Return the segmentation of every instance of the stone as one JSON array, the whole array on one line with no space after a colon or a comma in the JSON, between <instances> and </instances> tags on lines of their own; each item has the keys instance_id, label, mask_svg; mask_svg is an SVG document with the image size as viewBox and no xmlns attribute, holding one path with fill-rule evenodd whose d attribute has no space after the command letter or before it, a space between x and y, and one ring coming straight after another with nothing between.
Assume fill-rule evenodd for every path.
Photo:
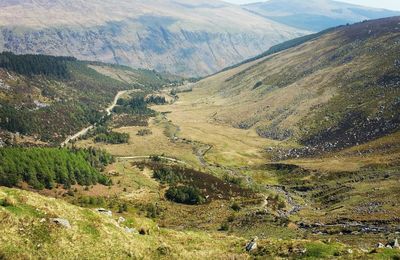
<instances>
[{"instance_id":1,"label":"stone","mask_svg":"<svg viewBox=\"0 0 400 260\"><path fill-rule=\"evenodd\" d=\"M380 243L378 243L376 247L379 248L384 248L385 247L384 244Z\"/></svg>"},{"instance_id":2,"label":"stone","mask_svg":"<svg viewBox=\"0 0 400 260\"><path fill-rule=\"evenodd\" d=\"M347 252L349 254L353 254L353 250L352 249L348 249Z\"/></svg>"},{"instance_id":3,"label":"stone","mask_svg":"<svg viewBox=\"0 0 400 260\"><path fill-rule=\"evenodd\" d=\"M54 218L50 219L52 222L56 224L66 228L69 229L71 228L71 226L68 220L60 218Z\"/></svg>"},{"instance_id":4,"label":"stone","mask_svg":"<svg viewBox=\"0 0 400 260\"><path fill-rule=\"evenodd\" d=\"M137 232L135 228L130 228L126 227L125 230L125 232L130 233L137 233Z\"/></svg>"},{"instance_id":5,"label":"stone","mask_svg":"<svg viewBox=\"0 0 400 260\"><path fill-rule=\"evenodd\" d=\"M250 241L246 246L246 251L249 252L253 251L253 250L257 249L257 242L258 238L256 237Z\"/></svg>"},{"instance_id":6,"label":"stone","mask_svg":"<svg viewBox=\"0 0 400 260\"><path fill-rule=\"evenodd\" d=\"M96 210L96 211L102 214L106 215L110 217L112 217L112 212L109 210L107 210L103 208L99 208L97 209Z\"/></svg>"},{"instance_id":7,"label":"stone","mask_svg":"<svg viewBox=\"0 0 400 260\"><path fill-rule=\"evenodd\" d=\"M394 241L393 246L393 248L398 249L400 249L400 246L397 237Z\"/></svg>"},{"instance_id":8,"label":"stone","mask_svg":"<svg viewBox=\"0 0 400 260\"><path fill-rule=\"evenodd\" d=\"M118 224L120 224L126 221L127 220L123 217L119 217L118 220Z\"/></svg>"}]
</instances>

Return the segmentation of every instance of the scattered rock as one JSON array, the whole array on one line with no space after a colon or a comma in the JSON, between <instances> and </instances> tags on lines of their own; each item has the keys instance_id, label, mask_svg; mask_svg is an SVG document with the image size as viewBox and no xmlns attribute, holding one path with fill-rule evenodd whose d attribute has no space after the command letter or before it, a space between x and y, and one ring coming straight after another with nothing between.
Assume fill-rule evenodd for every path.
<instances>
[{"instance_id":1,"label":"scattered rock","mask_svg":"<svg viewBox=\"0 0 400 260\"><path fill-rule=\"evenodd\" d=\"M64 227L68 229L72 228L71 227L71 226L68 220L60 218L53 218L49 220L53 221L52 222L56 224Z\"/></svg>"},{"instance_id":2,"label":"scattered rock","mask_svg":"<svg viewBox=\"0 0 400 260\"><path fill-rule=\"evenodd\" d=\"M376 247L379 248L385 248L384 244L380 243L378 243Z\"/></svg>"},{"instance_id":3,"label":"scattered rock","mask_svg":"<svg viewBox=\"0 0 400 260\"><path fill-rule=\"evenodd\" d=\"M258 238L256 237L250 241L246 246L246 251L249 252L253 251L253 250L257 249L257 242Z\"/></svg>"},{"instance_id":4,"label":"scattered rock","mask_svg":"<svg viewBox=\"0 0 400 260\"><path fill-rule=\"evenodd\" d=\"M112 217L112 212L109 210L107 210L103 208L99 208L97 209L96 210L96 211L102 214L106 215L110 217Z\"/></svg>"}]
</instances>

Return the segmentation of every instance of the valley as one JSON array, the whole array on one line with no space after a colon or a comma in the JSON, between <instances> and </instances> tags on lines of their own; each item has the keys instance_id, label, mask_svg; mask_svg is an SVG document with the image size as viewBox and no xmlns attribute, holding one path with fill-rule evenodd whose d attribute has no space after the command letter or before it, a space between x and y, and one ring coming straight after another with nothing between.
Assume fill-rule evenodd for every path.
<instances>
[{"instance_id":1,"label":"valley","mask_svg":"<svg viewBox=\"0 0 400 260\"><path fill-rule=\"evenodd\" d=\"M399 88L400 16L337 27L275 46L265 53L207 77L196 80L155 71L97 62L81 61L68 57L0 54L0 231L0 259L289 259L398 259L400 255L398 240L400 236L400 112ZM217 6L211 2L204 7L191 6L197 1L190 1L189 8L236 9L228 5ZM71 11L70 16L68 22L77 19ZM214 71L209 68L200 73Z\"/></svg>"}]
</instances>

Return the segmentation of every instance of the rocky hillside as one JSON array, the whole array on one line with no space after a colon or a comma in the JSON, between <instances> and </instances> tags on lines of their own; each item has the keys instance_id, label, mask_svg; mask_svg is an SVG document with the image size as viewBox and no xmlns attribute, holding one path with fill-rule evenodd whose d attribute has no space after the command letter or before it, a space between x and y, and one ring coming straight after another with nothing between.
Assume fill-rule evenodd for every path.
<instances>
[{"instance_id":1,"label":"rocky hillside","mask_svg":"<svg viewBox=\"0 0 400 260\"><path fill-rule=\"evenodd\" d=\"M0 50L18 53L35 53L55 55L72 56L84 60L93 60L127 65L143 68L149 68L187 76L202 76L214 72L260 53L277 43L306 34L307 30L300 30L264 18L247 11L240 7L220 1L202 0L183 1L161 0L144 1L136 0L116 0L100 1L96 0L80 1L42 0L38 1L22 0L7 0L1 2L0 21Z\"/></svg>"},{"instance_id":2,"label":"rocky hillside","mask_svg":"<svg viewBox=\"0 0 400 260\"><path fill-rule=\"evenodd\" d=\"M400 16L345 26L330 30L316 38L300 45L240 66L205 79L197 84L197 91L205 91L210 94L206 101L221 105L219 109L210 115L213 120L230 124L236 127L246 129L255 128L260 136L280 140L293 140L304 145L311 150L328 150L356 145L398 131L400 127L400 99L399 76L400 62L398 54L400 50Z\"/></svg>"},{"instance_id":3,"label":"rocky hillside","mask_svg":"<svg viewBox=\"0 0 400 260\"><path fill-rule=\"evenodd\" d=\"M393 16L400 15L400 12L392 11L383 9L371 8L346 3L337 1L327 0L311 0L307 1L299 0L272 0L265 2L261 2L244 5L244 8L254 13L283 24L300 29L314 31L320 31L330 27L363 21L364 20L375 19Z\"/></svg>"}]
</instances>

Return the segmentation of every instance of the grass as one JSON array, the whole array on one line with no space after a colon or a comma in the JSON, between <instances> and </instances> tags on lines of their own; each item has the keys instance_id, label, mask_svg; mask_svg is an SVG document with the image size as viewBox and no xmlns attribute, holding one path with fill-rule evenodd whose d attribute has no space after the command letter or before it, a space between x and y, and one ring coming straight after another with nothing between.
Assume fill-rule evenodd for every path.
<instances>
[{"instance_id":1,"label":"grass","mask_svg":"<svg viewBox=\"0 0 400 260\"><path fill-rule=\"evenodd\" d=\"M206 257L221 258L244 255L241 245L244 241L239 238L222 235L217 233L187 232L179 232L166 229L158 230L154 228L150 235L142 236L127 233L117 225L114 219L91 211L74 206L62 201L44 197L30 192L13 190L12 198L16 200L18 207L27 206L37 208L44 212L46 221L41 223L42 217L32 215L22 215L7 211L7 208L0 207L0 215L3 220L0 225L3 232L0 238L0 252L6 257L19 258L23 257L36 259L40 258L55 259L73 259L77 257L89 259L100 258L109 258L122 259L130 257L148 259L156 258L159 254L157 248L165 244L169 246L169 257L176 258L188 258L198 259ZM67 219L71 222L72 229L64 229L48 222L47 216L55 216ZM134 221L131 221L131 225L144 225L140 217L136 217ZM0 187L0 198L3 198L10 189ZM151 227L156 225L150 221L146 220ZM21 236L19 229L26 230ZM24 202L20 202L21 198L25 198ZM135 226L138 230L141 226Z\"/></svg>"}]
</instances>

